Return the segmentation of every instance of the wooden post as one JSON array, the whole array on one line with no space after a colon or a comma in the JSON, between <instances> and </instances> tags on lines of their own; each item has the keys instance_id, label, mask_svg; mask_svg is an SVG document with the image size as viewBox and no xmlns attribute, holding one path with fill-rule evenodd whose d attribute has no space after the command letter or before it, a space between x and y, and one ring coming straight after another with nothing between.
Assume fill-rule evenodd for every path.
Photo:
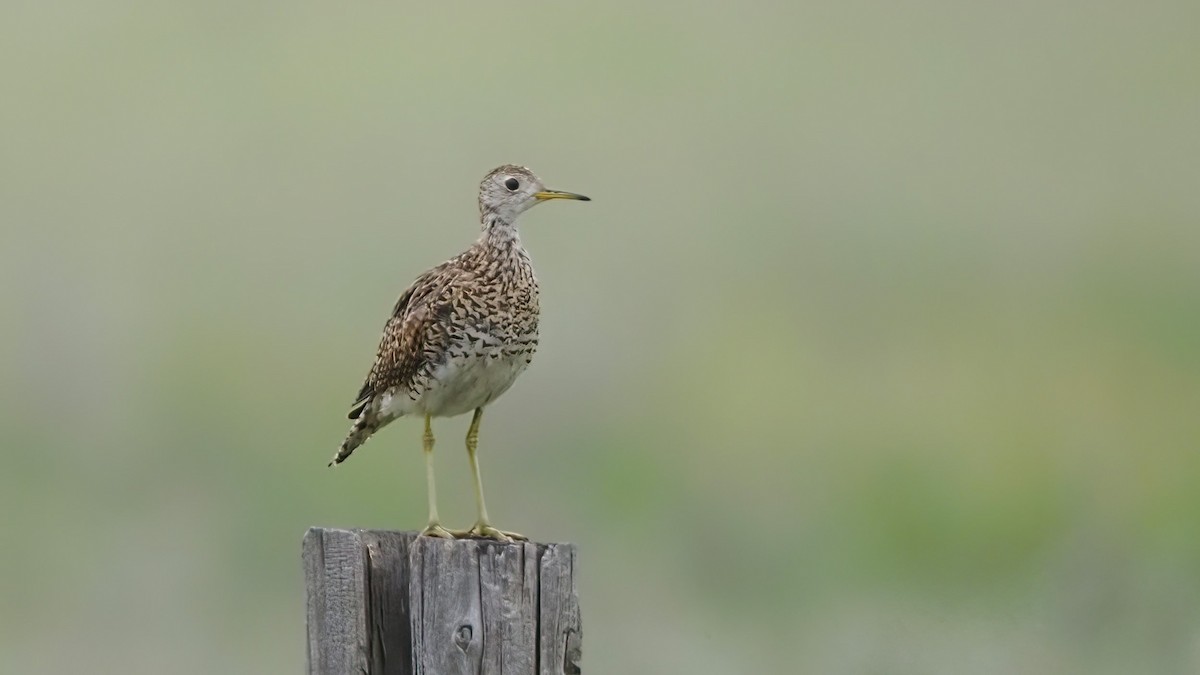
<instances>
[{"instance_id":1,"label":"wooden post","mask_svg":"<svg viewBox=\"0 0 1200 675\"><path fill-rule=\"evenodd\" d=\"M444 540L403 532L311 528L304 537L303 550L307 592L308 675L579 675L581 629L574 569L576 549L570 544L501 543L483 540Z\"/></svg>"}]
</instances>

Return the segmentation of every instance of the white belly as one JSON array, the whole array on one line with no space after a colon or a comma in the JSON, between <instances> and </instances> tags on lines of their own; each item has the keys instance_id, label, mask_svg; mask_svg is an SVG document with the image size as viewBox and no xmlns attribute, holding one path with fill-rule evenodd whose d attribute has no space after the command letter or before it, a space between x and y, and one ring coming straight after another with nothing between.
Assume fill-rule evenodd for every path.
<instances>
[{"instance_id":1,"label":"white belly","mask_svg":"<svg viewBox=\"0 0 1200 675\"><path fill-rule=\"evenodd\" d=\"M495 357L481 355L462 359L449 361L436 370L428 386L414 406L419 413L442 417L463 414L484 406L493 401L511 387L517 377L528 365L526 355L499 355Z\"/></svg>"}]
</instances>

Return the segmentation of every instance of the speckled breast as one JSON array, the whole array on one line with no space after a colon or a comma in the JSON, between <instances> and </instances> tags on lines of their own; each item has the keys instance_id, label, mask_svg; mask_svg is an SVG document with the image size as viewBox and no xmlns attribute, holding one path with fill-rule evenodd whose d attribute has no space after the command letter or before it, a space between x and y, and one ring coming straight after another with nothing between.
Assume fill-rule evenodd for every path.
<instances>
[{"instance_id":1,"label":"speckled breast","mask_svg":"<svg viewBox=\"0 0 1200 675\"><path fill-rule=\"evenodd\" d=\"M489 404L510 388L517 378L530 364L538 344L538 289L531 272L521 283L498 284L480 288L467 299L462 309L464 321L458 323L449 336L450 344L445 361L434 369L430 384L419 404L427 413L438 416L451 416L465 413Z\"/></svg>"}]
</instances>

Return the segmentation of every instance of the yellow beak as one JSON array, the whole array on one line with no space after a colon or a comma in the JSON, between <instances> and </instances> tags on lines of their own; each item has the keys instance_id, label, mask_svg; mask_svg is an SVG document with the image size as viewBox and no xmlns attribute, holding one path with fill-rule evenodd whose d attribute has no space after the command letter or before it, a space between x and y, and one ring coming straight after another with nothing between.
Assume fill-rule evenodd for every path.
<instances>
[{"instance_id":1,"label":"yellow beak","mask_svg":"<svg viewBox=\"0 0 1200 675\"><path fill-rule=\"evenodd\" d=\"M553 190L545 190L534 194L535 198L542 201L556 199L564 199L586 201L590 201L589 197L575 193Z\"/></svg>"}]
</instances>

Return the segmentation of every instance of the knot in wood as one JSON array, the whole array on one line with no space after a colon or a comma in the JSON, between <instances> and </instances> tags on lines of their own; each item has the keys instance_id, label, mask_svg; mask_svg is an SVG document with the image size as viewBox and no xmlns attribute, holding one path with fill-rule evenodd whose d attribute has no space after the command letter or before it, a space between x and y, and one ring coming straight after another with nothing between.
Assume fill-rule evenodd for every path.
<instances>
[{"instance_id":1,"label":"knot in wood","mask_svg":"<svg viewBox=\"0 0 1200 675\"><path fill-rule=\"evenodd\" d=\"M462 651L466 652L473 638L473 627L470 625L461 625L455 633L454 640L457 647Z\"/></svg>"}]
</instances>

